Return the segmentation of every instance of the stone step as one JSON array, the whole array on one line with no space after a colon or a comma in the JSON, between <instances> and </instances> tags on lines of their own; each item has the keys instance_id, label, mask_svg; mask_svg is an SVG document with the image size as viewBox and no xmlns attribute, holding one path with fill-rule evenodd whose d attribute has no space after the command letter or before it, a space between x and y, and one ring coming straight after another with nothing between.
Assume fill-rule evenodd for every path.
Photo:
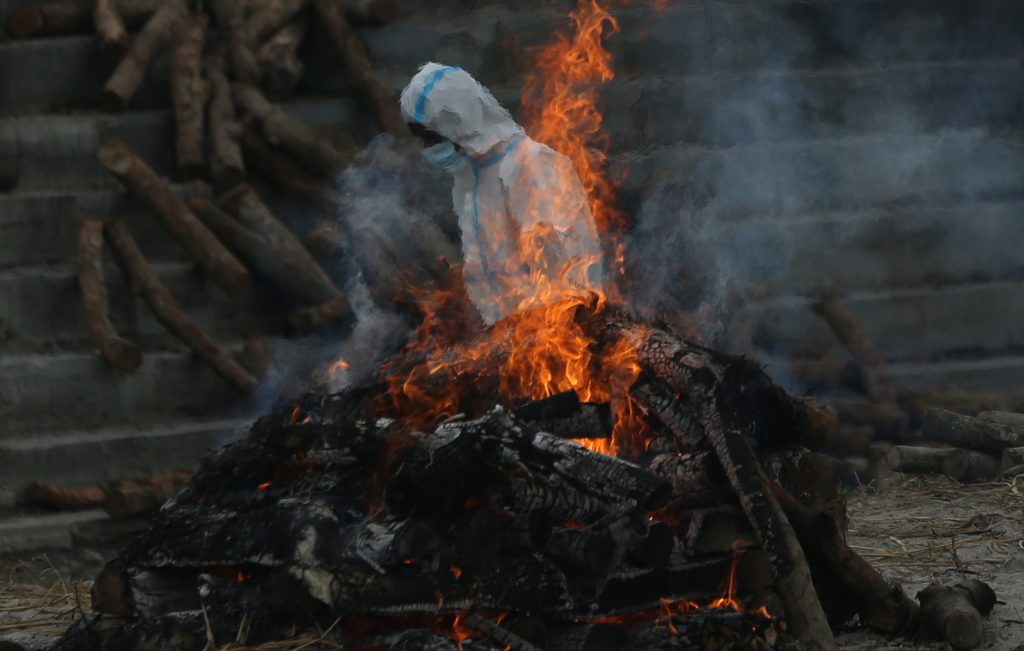
<instances>
[{"instance_id":1,"label":"stone step","mask_svg":"<svg viewBox=\"0 0 1024 651\"><path fill-rule=\"evenodd\" d=\"M612 161L612 176L623 179L622 194L637 194L661 183L688 187L689 199L676 208L681 219L696 212L710 219L725 219L754 214L767 216L839 210L893 203L965 201L974 200L1015 200L1021 198L1020 170L1024 168L1024 139L1020 130L994 131L983 129L950 129L923 135L878 135L755 144L720 149L691 146L663 147L647 153L618 155Z\"/></svg>"},{"instance_id":2,"label":"stone step","mask_svg":"<svg viewBox=\"0 0 1024 651\"><path fill-rule=\"evenodd\" d=\"M966 356L993 356L1021 349L1024 344L1024 281L1007 281L921 289L899 290L850 294L843 301L862 324L866 334L877 344L886 358L893 362L938 361L951 355ZM769 354L780 356L808 347L842 352L842 348L824 322L811 312L808 298L786 297L753 305L747 308L754 330L755 342Z\"/></svg>"},{"instance_id":3,"label":"stone step","mask_svg":"<svg viewBox=\"0 0 1024 651\"><path fill-rule=\"evenodd\" d=\"M758 295L814 294L823 290L838 291L877 290L892 287L908 288L1020 277L1024 272L1024 261L1019 252L1020 223L1024 218L1024 201L974 201L938 204L883 205L861 210L777 217L757 216L741 220L702 219L699 213L691 219L673 218L672 203L651 201L640 214L633 259L657 260L669 275L679 266L697 270L713 281L726 279L740 287L753 289Z\"/></svg>"},{"instance_id":4,"label":"stone step","mask_svg":"<svg viewBox=\"0 0 1024 651\"><path fill-rule=\"evenodd\" d=\"M70 265L26 267L0 272L0 329L5 339L0 347L5 352L75 347L81 350L92 350L91 335L85 319L76 273ZM155 269L183 310L214 338L239 338L244 335L281 333L284 327L282 313L261 289L236 297L229 296L213 284L191 262L154 263ZM112 322L122 335L147 347L175 341L155 318L144 300L132 296L125 278L111 261L106 270Z\"/></svg>"},{"instance_id":5,"label":"stone step","mask_svg":"<svg viewBox=\"0 0 1024 651\"><path fill-rule=\"evenodd\" d=\"M31 481L47 481L70 487L88 486L127 477L146 477L177 468L192 468L206 451L226 444L243 436L249 424L249 420L228 419L177 423L159 423L143 426L131 426L93 431L36 432L18 437L0 440L0 454L4 461L7 486L11 491L20 491Z\"/></svg>"},{"instance_id":6,"label":"stone step","mask_svg":"<svg viewBox=\"0 0 1024 651\"><path fill-rule=\"evenodd\" d=\"M91 428L208 417L224 418L247 408L245 402L222 380L189 353L174 351L147 351L140 367L132 373L125 374L109 366L97 354L66 352L47 355L17 354L0 356L0 440L32 432ZM242 346L235 344L226 347L236 354Z\"/></svg>"},{"instance_id":7,"label":"stone step","mask_svg":"<svg viewBox=\"0 0 1024 651\"><path fill-rule=\"evenodd\" d=\"M95 112L23 116L0 119L0 151L12 152L19 162L20 177L11 194L51 192L71 188L88 191L119 188L118 182L98 163L97 152L100 146L114 136L122 138L159 173L173 180L177 178L174 161L173 118L169 110L139 112L133 111L114 115ZM347 132L352 122L352 102L346 99L325 99L291 100L282 106L290 112L314 124L326 124Z\"/></svg>"}]
</instances>

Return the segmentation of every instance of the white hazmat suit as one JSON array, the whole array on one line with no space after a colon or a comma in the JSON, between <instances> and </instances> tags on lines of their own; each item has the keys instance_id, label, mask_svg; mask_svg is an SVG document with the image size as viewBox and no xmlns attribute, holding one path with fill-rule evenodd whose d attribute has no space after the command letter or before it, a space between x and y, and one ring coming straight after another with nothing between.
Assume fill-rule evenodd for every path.
<instances>
[{"instance_id":1,"label":"white hazmat suit","mask_svg":"<svg viewBox=\"0 0 1024 651\"><path fill-rule=\"evenodd\" d=\"M429 62L421 68L401 94L401 109L406 122L417 123L450 141L426 149L427 158L448 171L454 178L453 201L461 229L465 283L470 299L488 325L522 309L555 301L582 290L601 291L603 270L601 247L583 187L570 159L529 138L488 90L462 69Z\"/></svg>"}]
</instances>

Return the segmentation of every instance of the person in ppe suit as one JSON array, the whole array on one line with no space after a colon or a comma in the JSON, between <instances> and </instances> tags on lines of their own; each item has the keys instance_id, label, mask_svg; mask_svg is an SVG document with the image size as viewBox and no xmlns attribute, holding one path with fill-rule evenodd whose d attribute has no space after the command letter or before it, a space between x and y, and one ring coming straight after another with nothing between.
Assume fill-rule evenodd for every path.
<instances>
[{"instance_id":1,"label":"person in ppe suit","mask_svg":"<svg viewBox=\"0 0 1024 651\"><path fill-rule=\"evenodd\" d=\"M602 291L603 265L600 242L583 187L570 159L529 138L487 89L461 68L428 63L415 75L401 95L401 111L412 132L429 145L423 153L431 163L449 172L454 179L453 202L462 236L464 280L469 297L487 325L518 311L564 299L584 291Z\"/></svg>"}]
</instances>

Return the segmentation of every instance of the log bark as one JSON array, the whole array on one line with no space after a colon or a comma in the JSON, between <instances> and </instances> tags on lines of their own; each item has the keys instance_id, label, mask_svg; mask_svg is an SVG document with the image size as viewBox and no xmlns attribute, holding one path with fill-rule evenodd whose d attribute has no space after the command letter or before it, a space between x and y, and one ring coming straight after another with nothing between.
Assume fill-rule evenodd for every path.
<instances>
[{"instance_id":1,"label":"log bark","mask_svg":"<svg viewBox=\"0 0 1024 651\"><path fill-rule=\"evenodd\" d=\"M205 40L208 17L206 13L192 12L182 23L177 33L171 61L170 80L176 127L176 149L178 170L187 177L199 176L205 168L204 123L206 102L209 88L202 76L202 53Z\"/></svg>"},{"instance_id":2,"label":"log bark","mask_svg":"<svg viewBox=\"0 0 1024 651\"><path fill-rule=\"evenodd\" d=\"M483 634L509 651L542 651L540 647L536 646L512 632L490 620L473 613L469 613L461 620L461 624Z\"/></svg>"},{"instance_id":3,"label":"log bark","mask_svg":"<svg viewBox=\"0 0 1024 651\"><path fill-rule=\"evenodd\" d=\"M228 61L235 80L240 82L252 84L258 83L260 75L259 65L256 59L255 50L256 45L249 40L245 19L245 3L235 0L212 0L210 6L222 39L226 44Z\"/></svg>"},{"instance_id":4,"label":"log bark","mask_svg":"<svg viewBox=\"0 0 1024 651\"><path fill-rule=\"evenodd\" d=\"M212 339L181 310L166 287L160 280L145 259L127 228L126 222L119 218L115 218L105 224L105 233L126 275L134 279L157 319L172 333L196 353L198 357L243 395L251 395L256 386L256 381Z\"/></svg>"},{"instance_id":5,"label":"log bark","mask_svg":"<svg viewBox=\"0 0 1024 651\"><path fill-rule=\"evenodd\" d=\"M672 488L671 497L666 508L674 510L685 510L710 506L730 500L728 481L723 472L720 464L713 453L709 451L703 451L691 454L667 454L657 455L646 467L651 473L669 480Z\"/></svg>"},{"instance_id":6,"label":"log bark","mask_svg":"<svg viewBox=\"0 0 1024 651\"><path fill-rule=\"evenodd\" d=\"M908 598L898 586L891 585L866 561L855 553L845 541L835 521L826 514L814 514L781 488L776 493L815 571L816 583L823 587L822 594L832 604L830 611L839 614L835 616L837 622L845 620L849 612L859 612L862 618L873 630L890 635L903 634L915 629L918 619L918 605Z\"/></svg>"},{"instance_id":7,"label":"log bark","mask_svg":"<svg viewBox=\"0 0 1024 651\"><path fill-rule=\"evenodd\" d=\"M208 106L208 164L216 191L225 192L245 181L245 169L240 142L242 127L236 120L234 104L230 84L225 73L225 58L223 52L217 52L207 58L205 69L210 91L210 100Z\"/></svg>"},{"instance_id":8,"label":"log bark","mask_svg":"<svg viewBox=\"0 0 1024 651\"><path fill-rule=\"evenodd\" d=\"M100 38L100 47L102 52L109 56L116 57L123 55L127 47L128 40L126 27L115 0L96 0L94 11L94 20L97 33Z\"/></svg>"},{"instance_id":9,"label":"log bark","mask_svg":"<svg viewBox=\"0 0 1024 651\"><path fill-rule=\"evenodd\" d=\"M271 98L283 98L292 94L304 71L304 65L298 51L306 33L308 23L305 16L300 16L282 27L258 48L257 58L262 70L262 86Z\"/></svg>"},{"instance_id":10,"label":"log bark","mask_svg":"<svg viewBox=\"0 0 1024 651\"><path fill-rule=\"evenodd\" d=\"M680 453L692 453L707 448L703 426L697 417L694 408L685 395L673 390L665 383L651 378L640 378L630 390L630 394L641 407L661 421L672 434L673 451Z\"/></svg>"},{"instance_id":11,"label":"log bark","mask_svg":"<svg viewBox=\"0 0 1024 651\"><path fill-rule=\"evenodd\" d=\"M114 137L99 149L99 160L123 185L151 208L172 236L213 281L230 293L238 293L250 286L250 276L247 270L188 209L181 200L151 168L120 139Z\"/></svg>"},{"instance_id":12,"label":"log bark","mask_svg":"<svg viewBox=\"0 0 1024 651\"><path fill-rule=\"evenodd\" d=\"M948 476L961 482L966 483L992 480L999 474L1000 462L997 457L987 454L971 450L955 449L942 461L942 472Z\"/></svg>"},{"instance_id":13,"label":"log bark","mask_svg":"<svg viewBox=\"0 0 1024 651\"><path fill-rule=\"evenodd\" d=\"M865 381L868 396L873 400L882 402L891 401L895 398L895 390L888 373L884 358L880 350L864 331L859 321L836 295L828 295L812 304L812 310L824 320L862 368L862 376Z\"/></svg>"},{"instance_id":14,"label":"log bark","mask_svg":"<svg viewBox=\"0 0 1024 651\"><path fill-rule=\"evenodd\" d=\"M85 33L96 27L93 0L54 0L49 2L33 3L19 8L10 13L6 22L6 30L13 38L23 38L80 32ZM148 16L160 6L160 0L115 0L115 7L125 23L134 24Z\"/></svg>"},{"instance_id":15,"label":"log bark","mask_svg":"<svg viewBox=\"0 0 1024 651\"><path fill-rule=\"evenodd\" d=\"M375 113L381 130L400 138L408 137L408 131L401 117L398 104L376 76L364 46L352 28L343 12L343 4L338 0L312 0L320 21L330 36L346 67L357 92L367 100Z\"/></svg>"},{"instance_id":16,"label":"log bark","mask_svg":"<svg viewBox=\"0 0 1024 651\"><path fill-rule=\"evenodd\" d=\"M610 437L613 429L610 406L606 403L581 403L575 391L570 390L544 399L528 401L513 410L513 417L527 422L535 428L561 438L572 439L606 439Z\"/></svg>"},{"instance_id":17,"label":"log bark","mask_svg":"<svg viewBox=\"0 0 1024 651\"><path fill-rule=\"evenodd\" d=\"M1000 424L935 408L925 410L922 429L924 438L948 443L957 447L966 448L999 455L1006 448L1024 446L1024 430L1020 430Z\"/></svg>"},{"instance_id":18,"label":"log bark","mask_svg":"<svg viewBox=\"0 0 1024 651\"><path fill-rule=\"evenodd\" d=\"M743 511L737 507L716 506L708 509L700 509L693 512L687 524L683 539L687 556L698 556L727 553L736 549L750 548L757 545L756 538Z\"/></svg>"},{"instance_id":19,"label":"log bark","mask_svg":"<svg viewBox=\"0 0 1024 651\"><path fill-rule=\"evenodd\" d=\"M925 629L932 635L947 642L955 649L972 649L981 644L983 637L983 616L988 615L996 601L995 593L989 586L975 579L970 579L951 586L933 584L917 594L921 604L922 618Z\"/></svg>"},{"instance_id":20,"label":"log bark","mask_svg":"<svg viewBox=\"0 0 1024 651\"><path fill-rule=\"evenodd\" d=\"M134 371L142 362L142 353L139 347L119 335L110 320L108 298L103 272L102 258L103 254L103 222L99 219L91 218L84 221L80 231L77 260L79 285L81 290L86 318L94 340L104 358L115 367L125 371Z\"/></svg>"},{"instance_id":21,"label":"log bark","mask_svg":"<svg viewBox=\"0 0 1024 651\"><path fill-rule=\"evenodd\" d=\"M896 472L930 474L938 474L943 472L944 461L954 452L955 448L944 448L909 446L892 446L885 455L885 460L889 469Z\"/></svg>"},{"instance_id":22,"label":"log bark","mask_svg":"<svg viewBox=\"0 0 1024 651\"><path fill-rule=\"evenodd\" d=\"M166 0L147 22L143 29L132 42L131 46L106 83L103 93L103 103L109 110L118 110L126 107L142 82L152 62L163 48L174 38L177 28L186 15L185 3L180 0Z\"/></svg>"},{"instance_id":23,"label":"log bark","mask_svg":"<svg viewBox=\"0 0 1024 651\"><path fill-rule=\"evenodd\" d=\"M351 152L339 152L329 142L301 120L290 115L282 109L269 101L257 87L245 84L235 84L233 88L233 96L237 105L249 114L257 121L264 136L271 145L280 147L290 153L308 170L325 178L331 178L351 162Z\"/></svg>"},{"instance_id":24,"label":"log bark","mask_svg":"<svg viewBox=\"0 0 1024 651\"><path fill-rule=\"evenodd\" d=\"M307 0L266 0L259 8L246 22L245 27L249 42L255 44L262 43L269 38L295 17L307 5Z\"/></svg>"},{"instance_id":25,"label":"log bark","mask_svg":"<svg viewBox=\"0 0 1024 651\"><path fill-rule=\"evenodd\" d=\"M576 576L596 583L602 581L616 566L625 550L620 550L615 539L605 532L574 528L560 528L554 530L548 543L544 550L544 554L555 561L567 575Z\"/></svg>"}]
</instances>

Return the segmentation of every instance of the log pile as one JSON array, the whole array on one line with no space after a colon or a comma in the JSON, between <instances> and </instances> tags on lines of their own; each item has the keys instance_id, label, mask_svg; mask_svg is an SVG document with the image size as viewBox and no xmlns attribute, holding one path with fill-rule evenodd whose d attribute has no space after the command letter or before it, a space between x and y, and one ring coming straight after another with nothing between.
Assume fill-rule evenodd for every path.
<instances>
[{"instance_id":1,"label":"log pile","mask_svg":"<svg viewBox=\"0 0 1024 651\"><path fill-rule=\"evenodd\" d=\"M644 373L632 390L649 421L647 449L625 459L588 449L613 434L610 405L582 403L573 391L538 400L479 403L472 397L465 413L423 426L413 426L380 383L283 401L253 425L247 437L208 457L184 488L159 511L150 528L102 570L93 589L95 617L70 629L58 648L64 651L116 645L139 649L201 649L235 640L244 647L314 628L344 648L367 649L400 644L447 649L712 648L767 649L791 636L810 648L833 649L832 628L856 615L876 631L892 635L918 631L919 607L846 545L843 504L833 461L813 450L824 445L836 423L826 408L783 392L748 361L695 346L595 303L579 307L575 318L601 347L624 336L636 347ZM491 390L479 373L464 366L482 392Z\"/></svg>"}]
</instances>

